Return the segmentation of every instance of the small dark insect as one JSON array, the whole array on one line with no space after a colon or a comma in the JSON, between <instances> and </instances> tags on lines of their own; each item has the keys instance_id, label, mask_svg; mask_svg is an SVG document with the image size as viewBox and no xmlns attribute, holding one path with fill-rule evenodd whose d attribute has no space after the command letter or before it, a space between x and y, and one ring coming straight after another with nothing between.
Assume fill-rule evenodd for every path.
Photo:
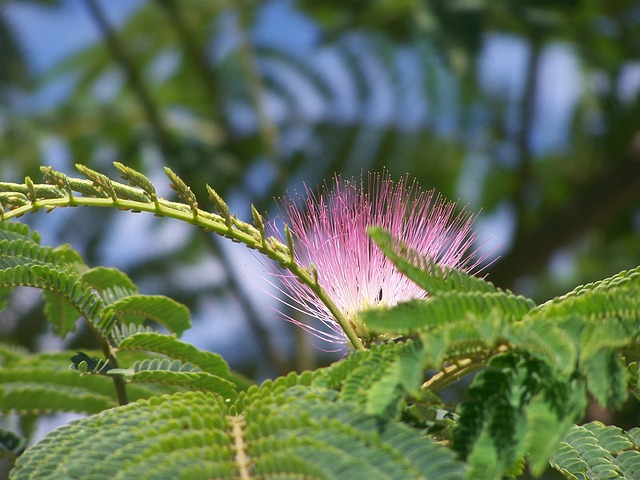
<instances>
[{"instance_id":1,"label":"small dark insect","mask_svg":"<svg viewBox=\"0 0 640 480\"><path fill-rule=\"evenodd\" d=\"M379 304L382 300L383 296L383 293L382 286L379 290L378 295L376 297L375 302Z\"/></svg>"}]
</instances>

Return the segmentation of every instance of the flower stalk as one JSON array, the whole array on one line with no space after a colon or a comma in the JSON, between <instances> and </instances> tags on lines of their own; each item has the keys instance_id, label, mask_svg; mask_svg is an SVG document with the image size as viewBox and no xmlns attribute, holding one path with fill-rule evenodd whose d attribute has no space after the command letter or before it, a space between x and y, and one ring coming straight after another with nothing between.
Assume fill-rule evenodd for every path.
<instances>
[{"instance_id":1,"label":"flower stalk","mask_svg":"<svg viewBox=\"0 0 640 480\"><path fill-rule=\"evenodd\" d=\"M302 196L291 196L282 200L286 240L295 259L288 265L284 265L288 272L274 272L282 284L283 302L323 323L326 329L317 328L289 317L291 321L320 338L333 343L349 343L356 349L375 340L358 317L361 311L379 306L392 306L403 301L426 298L428 294L399 271L369 237L368 228L375 225L383 228L419 253L433 259L439 265L449 267L463 267L470 261L466 251L476 237L471 229L471 216L465 213L455 214L455 203L445 201L432 191L425 192L405 177L395 183L386 172L380 174L369 174L367 181L342 180L339 176L334 177L331 190L326 184L317 194L307 188ZM300 281L299 274L292 269L291 265L304 265L319 275L314 282ZM276 237L279 231L272 224Z\"/></svg>"},{"instance_id":2,"label":"flower stalk","mask_svg":"<svg viewBox=\"0 0 640 480\"><path fill-rule=\"evenodd\" d=\"M145 176L120 163L114 163L129 185L115 181L104 175L79 164L78 168L87 179L72 178L49 167L41 168L48 184L37 184L26 178L24 184L0 183L0 221L43 209L48 212L58 207L78 206L109 207L169 217L187 222L255 249L285 269L275 273L281 280L283 292L298 310L317 318L328 328L328 332L291 320L317 336L334 343L348 343L353 349L364 349L371 339L366 328L358 319L359 311L379 305L390 306L409 299L426 298L428 294L400 273L368 236L367 227L380 226L418 252L434 259L439 265L463 268L469 260L466 251L474 239L470 217L467 213L455 214L456 205L420 188L405 177L394 183L388 173L369 175L368 182L344 181L336 175L332 191L325 185L317 195L307 188L303 198L289 198L282 201L287 221L282 235L252 207L253 224L238 220L215 190L207 185L207 191L218 213L202 210L190 188L172 170L164 169L182 203L159 198L152 184ZM273 228L273 236L266 233Z\"/></svg>"}]
</instances>

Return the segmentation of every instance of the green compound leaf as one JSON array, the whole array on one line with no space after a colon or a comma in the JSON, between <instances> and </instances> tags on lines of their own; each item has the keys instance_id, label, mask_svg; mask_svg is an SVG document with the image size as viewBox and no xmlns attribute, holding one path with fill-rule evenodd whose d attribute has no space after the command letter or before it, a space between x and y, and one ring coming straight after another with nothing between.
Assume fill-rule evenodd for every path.
<instances>
[{"instance_id":1,"label":"green compound leaf","mask_svg":"<svg viewBox=\"0 0 640 480\"><path fill-rule=\"evenodd\" d=\"M538 395L532 400L530 405L526 408L526 418L527 430L524 442L527 454L526 454L530 470L535 477L540 476L549 466L549 458L557 451L558 445L563 435L571 425L571 418L559 418L557 412L553 409L552 404L545 399L543 395Z\"/></svg>"},{"instance_id":2,"label":"green compound leaf","mask_svg":"<svg viewBox=\"0 0 640 480\"><path fill-rule=\"evenodd\" d=\"M87 268L79 254L66 245L56 248L41 246L37 243L38 237L24 228L14 228L12 223L1 223L0 256L0 285L9 289L18 286L30 286L42 289L45 302L45 314L52 325L56 334L62 337L75 330L77 319L88 311L84 302L93 297L94 302L98 300L97 295L86 286L82 285L79 277Z\"/></svg>"},{"instance_id":3,"label":"green compound leaf","mask_svg":"<svg viewBox=\"0 0 640 480\"><path fill-rule=\"evenodd\" d=\"M614 410L619 409L627 398L628 394L627 389L627 383L626 366L618 352L612 351L602 351L592 357L585 363L584 368L586 374L587 386L590 392L601 406Z\"/></svg>"},{"instance_id":4,"label":"green compound leaf","mask_svg":"<svg viewBox=\"0 0 640 480\"><path fill-rule=\"evenodd\" d=\"M458 410L459 420L453 431L453 447L470 465L470 479L494 479L522 469L524 457L528 455L533 473L540 473L544 468L545 461L558 443L565 430L582 415L586 406L586 391L579 381L564 381L556 375L546 362L525 356L511 353L494 356L489 363L487 368L476 375L468 391L469 398L461 403Z\"/></svg>"},{"instance_id":5,"label":"green compound leaf","mask_svg":"<svg viewBox=\"0 0 640 480\"><path fill-rule=\"evenodd\" d=\"M187 307L167 297L158 295L133 295L115 301L104 308L101 321L99 325L103 331L110 333L116 324L140 324L148 320L161 324L171 332L180 335L191 326L190 314Z\"/></svg>"},{"instance_id":6,"label":"green compound leaf","mask_svg":"<svg viewBox=\"0 0 640 480\"><path fill-rule=\"evenodd\" d=\"M182 386L192 389L215 392L227 399L235 399L237 395L235 384L224 378L203 371L194 365L177 360L155 358L135 362L130 369L110 369L107 373L111 375L122 375L127 382L140 382Z\"/></svg>"},{"instance_id":7,"label":"green compound leaf","mask_svg":"<svg viewBox=\"0 0 640 480\"><path fill-rule=\"evenodd\" d=\"M0 410L6 413L14 411L23 414L39 414L55 412L77 412L96 413L100 411L117 405L111 380L104 378L82 378L76 373L67 369L68 359L60 359L60 363L56 366L37 356L28 356L23 360L0 369Z\"/></svg>"},{"instance_id":8,"label":"green compound leaf","mask_svg":"<svg viewBox=\"0 0 640 480\"><path fill-rule=\"evenodd\" d=\"M112 379L101 375L79 375L77 371L68 368L70 359L75 352L67 351L51 353L30 354L0 345L0 413L15 413L35 415L57 412L74 412L95 413L117 405L117 400ZM129 400L144 399L156 394L175 392L177 388L172 386L131 384L127 386ZM90 366L98 367L106 365L96 357L97 351L78 359L88 358L87 374ZM132 353L124 352L120 360L133 362Z\"/></svg>"},{"instance_id":9,"label":"green compound leaf","mask_svg":"<svg viewBox=\"0 0 640 480\"><path fill-rule=\"evenodd\" d=\"M381 424L378 418L362 414L350 403L335 401L335 391L300 385L285 388L281 380L241 395L234 414L220 397L209 393L191 392L158 397L109 410L59 428L29 449L19 458L11 476L12 480L31 479L172 479L248 478L261 479L284 478L325 479L329 478L380 479L420 478L450 480L463 478L464 465L455 459L450 451L405 425L392 422Z\"/></svg>"},{"instance_id":10,"label":"green compound leaf","mask_svg":"<svg viewBox=\"0 0 640 480\"><path fill-rule=\"evenodd\" d=\"M398 239L392 237L390 233L379 227L370 227L367 232L372 239L383 252L396 266L398 270L407 276L431 295L452 291L465 292L492 292L501 291L491 283L467 273L462 270L444 267L440 266L434 259L424 256L409 248Z\"/></svg>"},{"instance_id":11,"label":"green compound leaf","mask_svg":"<svg viewBox=\"0 0 640 480\"><path fill-rule=\"evenodd\" d=\"M114 162L114 166L120 171L122 178L128 181L131 186L140 188L152 198L156 198L156 191L151 181L141 173L119 162Z\"/></svg>"},{"instance_id":12,"label":"green compound leaf","mask_svg":"<svg viewBox=\"0 0 640 480\"><path fill-rule=\"evenodd\" d=\"M365 412L372 415L379 415L386 418L397 418L401 412L407 393L416 396L420 396L419 387L424 377L423 360L423 353L418 344L413 344L413 348L409 347L400 352L397 358L382 371L381 371L377 380L373 382L367 393L366 406Z\"/></svg>"},{"instance_id":13,"label":"green compound leaf","mask_svg":"<svg viewBox=\"0 0 640 480\"><path fill-rule=\"evenodd\" d=\"M55 292L45 290L42 292L45 303L44 312L48 320L53 326L54 332L58 335L63 338L69 333L75 331L77 321L81 315L79 311L62 295Z\"/></svg>"},{"instance_id":14,"label":"green compound leaf","mask_svg":"<svg viewBox=\"0 0 640 480\"><path fill-rule=\"evenodd\" d=\"M606 426L599 422L591 422L582 426L572 426L562 440L556 453L550 460L552 467L563 473L568 479L607 479L611 478L630 479L640 478L640 428L635 428L627 432L615 426Z\"/></svg>"},{"instance_id":15,"label":"green compound leaf","mask_svg":"<svg viewBox=\"0 0 640 480\"><path fill-rule=\"evenodd\" d=\"M640 266L633 269L623 271L611 277L595 282L578 286L572 291L564 295L555 298L549 301L544 304L540 305L539 309L555 308L557 304L561 304L567 301L571 301L576 298L592 292L604 292L626 287L633 284L637 287L640 280Z\"/></svg>"},{"instance_id":16,"label":"green compound leaf","mask_svg":"<svg viewBox=\"0 0 640 480\"><path fill-rule=\"evenodd\" d=\"M400 303L392 308L380 308L372 309L362 312L359 317L373 333L395 333L405 335L412 334L445 324L450 324L474 318L482 319L496 316L510 320L522 318L534 305L526 298L503 292L447 292L425 300L416 300Z\"/></svg>"},{"instance_id":17,"label":"green compound leaf","mask_svg":"<svg viewBox=\"0 0 640 480\"><path fill-rule=\"evenodd\" d=\"M0 222L0 240L7 240L20 239L23 241L29 241L39 245L41 239L39 233L30 229L28 225L17 222Z\"/></svg>"},{"instance_id":18,"label":"green compound leaf","mask_svg":"<svg viewBox=\"0 0 640 480\"><path fill-rule=\"evenodd\" d=\"M222 357L218 354L201 350L187 343L181 341L172 336L149 332L136 333L128 337L121 341L118 347L121 350L143 350L162 354L172 358L188 362L211 374L226 378L228 378L230 373L229 367Z\"/></svg>"},{"instance_id":19,"label":"green compound leaf","mask_svg":"<svg viewBox=\"0 0 640 480\"><path fill-rule=\"evenodd\" d=\"M525 319L525 323L538 323L545 320L550 320L555 324L565 328L570 332L574 342L579 345L580 356L584 362L606 350L616 350L632 344L640 334L640 275L634 271L634 275L615 277L616 281L604 281L595 287L584 289L549 302L531 311Z\"/></svg>"},{"instance_id":20,"label":"green compound leaf","mask_svg":"<svg viewBox=\"0 0 640 480\"><path fill-rule=\"evenodd\" d=\"M179 360L161 359L146 359L141 361L135 362L131 369L133 374L144 371L156 371L179 372L197 372L202 371L197 367L188 363L184 363Z\"/></svg>"},{"instance_id":21,"label":"green compound leaf","mask_svg":"<svg viewBox=\"0 0 640 480\"><path fill-rule=\"evenodd\" d=\"M588 370L591 363L598 364L602 371L601 358L605 355L613 354L615 351L635 345L640 334L640 268L628 271L624 271L608 279L579 287L570 293L547 302L531 310L525 317L521 325L513 328L514 341L524 347L529 343L545 350L543 343L544 339L565 343L561 351L570 348L574 349L573 358L566 358L561 361L578 359ZM559 345L555 345L543 354L553 357L551 350L558 350Z\"/></svg>"},{"instance_id":22,"label":"green compound leaf","mask_svg":"<svg viewBox=\"0 0 640 480\"><path fill-rule=\"evenodd\" d=\"M181 200L188 204L194 213L194 215L197 214L198 208L198 203L195 195L187 184L176 174L168 167L164 167L165 173L171 181L170 187L177 193Z\"/></svg>"},{"instance_id":23,"label":"green compound leaf","mask_svg":"<svg viewBox=\"0 0 640 480\"><path fill-rule=\"evenodd\" d=\"M422 344L416 340L403 342L374 345L371 350L355 352L347 358L329 367L314 371L313 385L337 390L339 400L358 404L369 414L389 415L391 419L397 417L405 403L405 399L409 395L417 397L421 395L419 387L423 379L424 370Z\"/></svg>"},{"instance_id":24,"label":"green compound leaf","mask_svg":"<svg viewBox=\"0 0 640 480\"><path fill-rule=\"evenodd\" d=\"M72 314L70 309L60 306L58 296L63 298L72 305L75 310L90 321L97 321L104 304L102 298L92 289L81 282L74 272L45 264L35 263L24 263L26 264L0 270L0 286L5 287L28 286L48 291L54 294L46 297L51 303L44 310L52 315L49 319L53 324L55 332L63 338L71 331L75 330L75 323L71 323Z\"/></svg>"},{"instance_id":25,"label":"green compound leaf","mask_svg":"<svg viewBox=\"0 0 640 480\"><path fill-rule=\"evenodd\" d=\"M578 356L578 349L572 336L570 330L564 329L558 324L551 320L544 319L537 321L528 321L518 322L509 326L505 333L509 341L553 365L561 373L568 376L574 371L576 360Z\"/></svg>"},{"instance_id":26,"label":"green compound leaf","mask_svg":"<svg viewBox=\"0 0 640 480\"><path fill-rule=\"evenodd\" d=\"M143 324L146 320L161 324L171 332L179 335L191 326L190 315L186 307L173 300L163 296L139 295L137 287L126 274L115 269L100 267L88 269L79 254L67 246L55 248L40 246L36 241L40 239L26 227L8 222L0 222L0 287L6 287L3 293L14 287L27 286L43 289L45 301L45 313L52 324L56 334L62 337L75 330L78 317L82 316L98 327L99 334L110 335L114 328L126 324ZM104 183L106 189L111 183Z\"/></svg>"},{"instance_id":27,"label":"green compound leaf","mask_svg":"<svg viewBox=\"0 0 640 480\"><path fill-rule=\"evenodd\" d=\"M106 303L111 303L115 301L128 296L137 294L138 290L136 286L130 278L123 272L115 268L99 267L93 267L82 274L82 281L89 285L96 290L100 292Z\"/></svg>"}]
</instances>

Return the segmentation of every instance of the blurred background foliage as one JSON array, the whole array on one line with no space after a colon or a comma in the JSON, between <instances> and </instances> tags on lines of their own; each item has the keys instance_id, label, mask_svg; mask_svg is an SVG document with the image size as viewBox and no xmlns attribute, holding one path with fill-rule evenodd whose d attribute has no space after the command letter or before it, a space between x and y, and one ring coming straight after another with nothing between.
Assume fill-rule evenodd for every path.
<instances>
[{"instance_id":1,"label":"blurred background foliage","mask_svg":"<svg viewBox=\"0 0 640 480\"><path fill-rule=\"evenodd\" d=\"M632 0L536 0L210 1L0 0L0 174L3 180L22 182L25 175L40 180L38 165L49 165L71 174L77 162L116 176L112 160L132 166L165 186L161 166L168 165L192 187L204 208L211 208L204 187L205 181L221 192L241 218L250 219L249 203L272 217L278 214L274 197L320 183L336 172L349 176L386 168L396 177L408 172L424 189L434 188L479 214L480 240L491 237L484 249L499 257L483 271L492 282L542 301L576 286L640 264L640 4ZM187 340L223 354L234 367L259 379L331 360L268 305L278 303L260 291L270 286L255 276L263 268L243 251L198 230L159 219L107 211L73 209L24 219L43 233L45 244L71 243L93 265L114 265L127 271L144 292L168 295L190 306L196 325ZM0 316L0 333L5 340L36 349L57 347L30 292L19 292ZM95 42L79 36L71 54L54 55L54 47L77 29L93 31ZM82 328L62 346L78 349L91 341ZM56 36L32 26L58 22ZM621 426L638 421L637 407L631 408ZM39 68L33 58L47 58Z\"/></svg>"}]
</instances>

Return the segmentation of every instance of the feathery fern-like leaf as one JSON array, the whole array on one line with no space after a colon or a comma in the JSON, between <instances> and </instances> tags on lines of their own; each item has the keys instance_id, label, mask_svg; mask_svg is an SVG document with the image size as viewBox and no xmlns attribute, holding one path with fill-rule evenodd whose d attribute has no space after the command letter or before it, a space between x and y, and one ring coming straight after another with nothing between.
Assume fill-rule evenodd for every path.
<instances>
[{"instance_id":1,"label":"feathery fern-like leaf","mask_svg":"<svg viewBox=\"0 0 640 480\"><path fill-rule=\"evenodd\" d=\"M452 291L465 292L492 292L501 291L491 283L481 278L469 274L463 270L440 266L437 262L437 259L429 258L408 247L399 239L393 238L390 233L379 227L371 227L367 230L369 235L376 244L401 272L407 276L431 295Z\"/></svg>"},{"instance_id":2,"label":"feathery fern-like leaf","mask_svg":"<svg viewBox=\"0 0 640 480\"><path fill-rule=\"evenodd\" d=\"M553 365L558 371L568 376L574 371L578 355L578 349L574 340L567 329L562 328L559 322L544 319L533 322L519 322L511 325L505 331L509 341Z\"/></svg>"},{"instance_id":3,"label":"feathery fern-like leaf","mask_svg":"<svg viewBox=\"0 0 640 480\"><path fill-rule=\"evenodd\" d=\"M591 422L584 425L571 427L562 440L556 453L551 457L550 464L569 478L583 479L592 478L602 479L609 478L618 478L631 479L640 478L640 429L636 428L628 432L614 426L606 426L599 422Z\"/></svg>"},{"instance_id":4,"label":"feathery fern-like leaf","mask_svg":"<svg viewBox=\"0 0 640 480\"><path fill-rule=\"evenodd\" d=\"M557 451L558 445L563 436L572 423L570 418L559 418L551 402L545 399L543 394L537 394L526 409L526 430L524 444L529 469L535 477L540 476L549 466L549 458Z\"/></svg>"},{"instance_id":5,"label":"feathery fern-like leaf","mask_svg":"<svg viewBox=\"0 0 640 480\"><path fill-rule=\"evenodd\" d=\"M589 391L601 406L614 410L619 409L628 397L626 371L626 366L619 352L613 351L600 351L598 354L594 355L585 362L582 368L584 373Z\"/></svg>"},{"instance_id":6,"label":"feathery fern-like leaf","mask_svg":"<svg viewBox=\"0 0 640 480\"><path fill-rule=\"evenodd\" d=\"M424 370L422 346L418 340L394 343L386 343L375 345L368 351L355 352L347 358L329 367L315 371L313 384L338 391L340 400L360 404L368 413L394 412L398 413L408 395L419 395L418 391Z\"/></svg>"},{"instance_id":7,"label":"feathery fern-like leaf","mask_svg":"<svg viewBox=\"0 0 640 480\"><path fill-rule=\"evenodd\" d=\"M191 326L190 314L187 307L165 296L153 295L134 295L115 300L104 308L99 326L105 333L110 334L116 324L135 324L150 320L160 324L175 334L180 335Z\"/></svg>"},{"instance_id":8,"label":"feathery fern-like leaf","mask_svg":"<svg viewBox=\"0 0 640 480\"><path fill-rule=\"evenodd\" d=\"M219 396L208 393L192 392L160 397L105 411L92 417L71 423L52 432L40 442L27 450L18 460L11 479L78 477L100 479L151 478L191 479L198 478L363 478L395 479L400 478L434 478L446 480L460 479L465 467L454 458L450 451L405 425L389 421L382 429L378 419L358 412L351 403L337 402L331 391L298 385L274 389L270 383L265 392L255 388L243 401L243 407L230 415L229 407ZM88 443L93 447L78 455L78 447ZM131 436L131 425L136 425L135 436ZM110 448L114 443L119 445L118 449Z\"/></svg>"},{"instance_id":9,"label":"feathery fern-like leaf","mask_svg":"<svg viewBox=\"0 0 640 480\"><path fill-rule=\"evenodd\" d=\"M235 399L237 395L236 385L231 381L216 375L206 372L191 364L176 360L155 358L135 362L130 369L110 369L106 374L111 375L122 375L127 382L157 383L161 384L181 386L191 389L208 391L216 393L227 399Z\"/></svg>"},{"instance_id":10,"label":"feathery fern-like leaf","mask_svg":"<svg viewBox=\"0 0 640 480\"><path fill-rule=\"evenodd\" d=\"M445 361L454 361L459 358L468 357L475 358L479 355L486 360L492 351L505 343L504 333L508 325L508 320L499 316L490 316L483 318L470 318L457 322L438 326L420 333L419 337L422 341L425 358L425 363L434 368L440 368Z\"/></svg>"},{"instance_id":11,"label":"feathery fern-like leaf","mask_svg":"<svg viewBox=\"0 0 640 480\"><path fill-rule=\"evenodd\" d=\"M54 332L63 338L69 333L75 331L77 321L81 315L77 308L62 295L56 292L46 291L41 292L45 301L44 312L47 319L53 326Z\"/></svg>"},{"instance_id":12,"label":"feathery fern-like leaf","mask_svg":"<svg viewBox=\"0 0 640 480\"><path fill-rule=\"evenodd\" d=\"M23 414L40 414L54 412L74 412L95 413L117 405L116 393L111 378L98 375L90 375L82 376L67 367L74 352L67 351L48 353L31 354L0 346L0 358L3 364L0 370L0 411L7 413L13 411ZM160 385L155 386L129 385L126 390L130 399L147 398L155 394L173 392L175 388L167 388ZM125 362L134 360L131 354L125 352L121 358Z\"/></svg>"},{"instance_id":13,"label":"feathery fern-like leaf","mask_svg":"<svg viewBox=\"0 0 640 480\"><path fill-rule=\"evenodd\" d=\"M120 350L143 350L162 354L174 359L178 359L184 362L188 362L211 374L226 378L229 376L229 367L222 357L218 354L201 350L187 343L181 341L171 336L153 332L146 332L142 333L136 333L122 340L118 346Z\"/></svg>"},{"instance_id":14,"label":"feathery fern-like leaf","mask_svg":"<svg viewBox=\"0 0 640 480\"><path fill-rule=\"evenodd\" d=\"M28 241L39 244L41 239L40 235L36 231L32 231L27 224L16 222L0 222L0 240L8 240L21 239L24 241Z\"/></svg>"},{"instance_id":15,"label":"feathery fern-like leaf","mask_svg":"<svg viewBox=\"0 0 640 480\"><path fill-rule=\"evenodd\" d=\"M373 382L367 392L365 410L367 414L376 415L386 418L398 418L405 404L405 400L408 395L420 396L419 387L422 382L424 374L424 355L419 344L413 343L411 347L403 349L394 361L387 365L385 369L381 371L377 380Z\"/></svg>"},{"instance_id":16,"label":"feathery fern-like leaf","mask_svg":"<svg viewBox=\"0 0 640 480\"><path fill-rule=\"evenodd\" d=\"M101 295L107 304L113 303L115 301L125 297L137 294L138 290L136 286L130 278L123 272L115 268L99 267L93 267L82 274L82 281L101 293Z\"/></svg>"},{"instance_id":17,"label":"feathery fern-like leaf","mask_svg":"<svg viewBox=\"0 0 640 480\"><path fill-rule=\"evenodd\" d=\"M605 279L579 286L566 294L555 298L544 304L540 305L540 308L546 308L550 305L566 302L566 300L581 296L589 292L596 291L606 291L615 288L623 287L630 283L637 284L640 280L640 266L630 270L625 270Z\"/></svg>"},{"instance_id":18,"label":"feathery fern-like leaf","mask_svg":"<svg viewBox=\"0 0 640 480\"><path fill-rule=\"evenodd\" d=\"M528 299L505 292L459 292L453 291L440 294L426 300L415 300L404 302L389 308L377 308L364 311L360 314L360 318L372 332L380 333L414 334L444 324L449 324L474 318L482 319L497 316L512 321L520 319L533 307L533 303Z\"/></svg>"},{"instance_id":19,"label":"feathery fern-like leaf","mask_svg":"<svg viewBox=\"0 0 640 480\"><path fill-rule=\"evenodd\" d=\"M79 313L90 321L96 321L104 303L100 296L89 287L83 285L75 274L46 264L33 263L26 264L0 270L0 286L5 287L28 286L50 291L67 300ZM50 319L57 334L63 337L75 328L75 324L70 321L70 310L56 310L55 304L47 307L52 314ZM48 299L54 303L60 300L52 296Z\"/></svg>"},{"instance_id":20,"label":"feathery fern-like leaf","mask_svg":"<svg viewBox=\"0 0 640 480\"><path fill-rule=\"evenodd\" d=\"M476 375L469 389L469 398L461 403L458 410L460 417L453 431L453 446L470 464L471 478L498 478L512 468L518 468L528 448L539 442L559 441L561 433L556 438L549 433L561 431L580 418L586 406L586 394L583 386L576 380L568 382L559 379L545 362L525 356L510 353L494 356L489 362L487 368ZM534 450L532 459L537 472L546 452ZM544 419L545 423L554 425L552 432L540 429L534 422L539 419Z\"/></svg>"}]
</instances>

